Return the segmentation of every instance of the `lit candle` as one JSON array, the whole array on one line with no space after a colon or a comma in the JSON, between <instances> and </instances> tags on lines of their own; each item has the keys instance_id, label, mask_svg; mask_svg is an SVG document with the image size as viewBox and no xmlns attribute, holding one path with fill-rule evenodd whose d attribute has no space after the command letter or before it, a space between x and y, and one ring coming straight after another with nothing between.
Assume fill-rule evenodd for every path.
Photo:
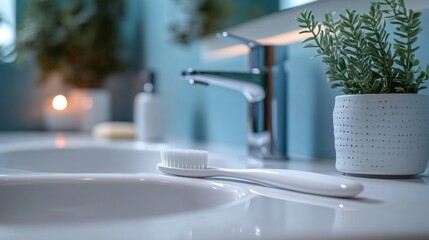
<instances>
[{"instance_id":1,"label":"lit candle","mask_svg":"<svg viewBox=\"0 0 429 240\"><path fill-rule=\"evenodd\" d=\"M76 120L72 111L68 104L67 98L63 95L57 95L47 102L49 103L45 105L43 114L45 127L48 130L76 130Z\"/></svg>"},{"instance_id":2,"label":"lit candle","mask_svg":"<svg viewBox=\"0 0 429 240\"><path fill-rule=\"evenodd\" d=\"M52 105L53 109L57 110L58 111L62 111L66 109L68 104L67 99L64 95L58 95L54 97L52 101Z\"/></svg>"}]
</instances>

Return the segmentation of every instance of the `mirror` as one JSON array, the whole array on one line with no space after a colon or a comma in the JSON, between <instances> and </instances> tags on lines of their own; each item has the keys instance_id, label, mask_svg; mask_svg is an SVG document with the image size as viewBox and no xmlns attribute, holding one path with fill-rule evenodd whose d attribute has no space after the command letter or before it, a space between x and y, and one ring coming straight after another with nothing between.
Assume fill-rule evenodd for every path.
<instances>
[{"instance_id":1,"label":"mirror","mask_svg":"<svg viewBox=\"0 0 429 240\"><path fill-rule=\"evenodd\" d=\"M209 35L221 30L247 22L251 20L265 16L276 12L301 6L319 0L231 0L227 1L209 0L173 0L177 4L180 14L175 21L170 24L170 29L174 42L185 45L203 36Z\"/></svg>"}]
</instances>

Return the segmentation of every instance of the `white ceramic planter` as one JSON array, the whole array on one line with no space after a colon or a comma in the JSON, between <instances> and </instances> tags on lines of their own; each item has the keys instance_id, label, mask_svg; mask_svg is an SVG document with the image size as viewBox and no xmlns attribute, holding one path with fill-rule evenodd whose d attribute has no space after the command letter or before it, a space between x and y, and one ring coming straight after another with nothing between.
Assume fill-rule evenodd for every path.
<instances>
[{"instance_id":1,"label":"white ceramic planter","mask_svg":"<svg viewBox=\"0 0 429 240\"><path fill-rule=\"evenodd\" d=\"M333 115L336 156L336 169L347 174L395 176L402 176L419 174L425 171L429 156L429 111L428 96L416 94L368 94L366 95L345 95L336 97Z\"/></svg>"}]
</instances>

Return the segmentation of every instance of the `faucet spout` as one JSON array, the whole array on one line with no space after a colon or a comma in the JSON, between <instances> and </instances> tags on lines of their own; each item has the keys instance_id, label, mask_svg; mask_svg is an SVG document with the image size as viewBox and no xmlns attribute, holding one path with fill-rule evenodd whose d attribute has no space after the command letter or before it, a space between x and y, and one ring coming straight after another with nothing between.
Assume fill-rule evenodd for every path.
<instances>
[{"instance_id":1,"label":"faucet spout","mask_svg":"<svg viewBox=\"0 0 429 240\"><path fill-rule=\"evenodd\" d=\"M287 145L286 138L287 134L286 121L287 108L286 103L286 73L284 70L284 65L286 58L286 46L275 46L263 45L255 41L250 40L225 32L216 35L220 38L237 43L244 44L249 47L249 72L242 73L234 72L197 71L191 68L182 73L183 79L194 85L217 86L233 90L241 93L246 99L248 103L248 134L247 138L248 144L248 154L252 157L260 159L287 159Z\"/></svg>"},{"instance_id":2,"label":"faucet spout","mask_svg":"<svg viewBox=\"0 0 429 240\"><path fill-rule=\"evenodd\" d=\"M243 95L249 103L253 103L262 101L265 97L265 92L263 88L260 84L249 81L245 79L249 79L248 76L252 79L261 77L260 74L244 73L224 73L226 76L222 76L222 72L206 72L196 71L192 69L188 69L182 73L184 80L187 80L192 85L196 84L209 86L210 85L217 86L233 90L242 93ZM235 74L236 78L230 77ZM228 74L231 75L227 78ZM243 79L241 78L246 77Z\"/></svg>"}]
</instances>

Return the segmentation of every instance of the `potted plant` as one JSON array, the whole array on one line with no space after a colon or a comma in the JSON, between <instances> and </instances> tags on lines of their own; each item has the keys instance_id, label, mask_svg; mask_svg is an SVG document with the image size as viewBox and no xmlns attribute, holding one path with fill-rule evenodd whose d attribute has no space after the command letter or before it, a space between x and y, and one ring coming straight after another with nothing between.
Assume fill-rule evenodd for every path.
<instances>
[{"instance_id":1,"label":"potted plant","mask_svg":"<svg viewBox=\"0 0 429 240\"><path fill-rule=\"evenodd\" d=\"M353 10L347 10L336 19L332 13L325 14L325 19L320 23L315 18L311 11L302 11L297 19L300 27L304 29L301 33L310 35L305 41L305 47L317 48L317 54L327 66L325 73L333 88L339 88L347 95L336 96L333 116L336 158L336 167L339 171L350 174L366 175L403 176L419 174L425 171L429 155L429 114L428 97L417 93L426 87L422 85L428 78L428 67L422 69L416 56L418 35L421 31L420 20L421 13L407 8L403 0L387 0L372 3L367 13L359 14ZM392 37L387 30L387 26L394 26Z\"/></svg>"},{"instance_id":2,"label":"potted plant","mask_svg":"<svg viewBox=\"0 0 429 240\"><path fill-rule=\"evenodd\" d=\"M93 0L85 1L35 0L27 2L27 6L23 21L17 35L17 48L18 58L22 59L30 53L35 59L38 65L40 83L46 83L54 78L60 79L66 89L72 89L69 93L71 102L78 108L83 105L75 102L85 99L83 104L87 109L81 109L76 113L83 115L78 117L78 128L85 130L90 129L96 122L108 120L110 113L110 94L103 88L107 76L122 69L123 65L118 53L120 49L120 35L119 30L124 9L124 4L122 0ZM92 119L89 123L85 119ZM93 116L84 115L89 114Z\"/></svg>"}]
</instances>

